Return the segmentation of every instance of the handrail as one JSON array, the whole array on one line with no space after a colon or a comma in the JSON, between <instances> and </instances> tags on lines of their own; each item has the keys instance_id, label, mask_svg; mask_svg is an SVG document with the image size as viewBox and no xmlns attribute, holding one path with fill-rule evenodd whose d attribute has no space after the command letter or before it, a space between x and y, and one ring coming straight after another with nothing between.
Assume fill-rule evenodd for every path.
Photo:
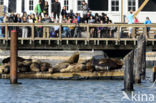
<instances>
[{"instance_id":1,"label":"handrail","mask_svg":"<svg viewBox=\"0 0 156 103\"><path fill-rule=\"evenodd\" d=\"M52 26L55 25L53 26L57 25L70 26L75 26L75 24L69 23L0 23L0 26L8 25L9 26L33 26L31 25L40 26ZM107 27L112 26L126 26L124 27L129 26L135 26L133 27L137 26L135 27L141 26L141 27L146 25L149 26L156 26L156 23L150 24L145 24L141 23L135 24L123 24L125 23L117 24L103 24L91 23L93 24L80 23L79 26L88 26L86 25L93 26L109 26Z\"/></svg>"},{"instance_id":2,"label":"handrail","mask_svg":"<svg viewBox=\"0 0 156 103\"><path fill-rule=\"evenodd\" d=\"M31 27L32 31L31 33L31 37L27 38L23 38L22 40L32 40L30 41L39 40L57 40L61 42L63 40L85 40L85 42L89 41L90 40L116 40L114 41L119 42L124 39L121 39L120 34L122 30L121 28L127 28L131 27L136 28L143 28L143 30L138 29L140 30L137 31L146 32L147 35L147 30L144 30L148 27L152 27L156 28L156 24L146 24L148 25L144 24L121 24L123 23L117 24L85 24L81 23L78 25L74 24L60 23L0 23L0 26L4 26L5 28L5 36L4 40L8 40L10 39L8 33L8 27ZM95 38L91 38L90 35L90 28L94 28L92 27L116 27L117 29L117 37L111 38L98 38L100 37ZM73 39L74 37L72 39L70 38L63 38L61 37L62 31L62 27L71 27L69 26L74 27L76 26L88 28L86 29L87 35L86 33L87 37L85 38L77 38ZM37 26L48 27L55 26L59 26L59 33L58 37L54 38L44 38L40 37L42 38L35 37L35 27L39 27ZM131 38L135 40L137 38ZM135 35L133 31L134 37ZM3 39L2 37L1 41ZM150 40L150 38L147 39ZM151 31L153 30L152 28ZM127 40L126 38L125 40Z\"/></svg>"}]
</instances>

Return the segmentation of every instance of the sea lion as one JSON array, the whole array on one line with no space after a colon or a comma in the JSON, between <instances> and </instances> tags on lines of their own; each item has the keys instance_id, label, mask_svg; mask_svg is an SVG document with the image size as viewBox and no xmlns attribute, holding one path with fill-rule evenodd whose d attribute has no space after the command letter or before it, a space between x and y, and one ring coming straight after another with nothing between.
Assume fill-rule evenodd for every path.
<instances>
[{"instance_id":1,"label":"sea lion","mask_svg":"<svg viewBox=\"0 0 156 103\"><path fill-rule=\"evenodd\" d=\"M71 64L67 63L61 63L57 64L57 65L53 67L53 71L54 73L62 71L60 70L66 68Z\"/></svg>"},{"instance_id":2,"label":"sea lion","mask_svg":"<svg viewBox=\"0 0 156 103\"><path fill-rule=\"evenodd\" d=\"M3 64L10 63L10 57L3 59L2 62ZM17 57L17 62L23 62L25 59L21 57Z\"/></svg>"},{"instance_id":3,"label":"sea lion","mask_svg":"<svg viewBox=\"0 0 156 103\"><path fill-rule=\"evenodd\" d=\"M41 72L45 72L48 71L49 68L52 68L51 64L43 62L43 64L42 62L40 68Z\"/></svg>"},{"instance_id":4,"label":"sea lion","mask_svg":"<svg viewBox=\"0 0 156 103\"><path fill-rule=\"evenodd\" d=\"M32 72L40 72L40 64L36 63L32 63L30 66L31 73Z\"/></svg>"},{"instance_id":5,"label":"sea lion","mask_svg":"<svg viewBox=\"0 0 156 103\"><path fill-rule=\"evenodd\" d=\"M60 72L63 73L69 73L80 72L85 70L85 65L83 64L73 64L75 65L70 65L66 68L61 70Z\"/></svg>"},{"instance_id":6,"label":"sea lion","mask_svg":"<svg viewBox=\"0 0 156 103\"><path fill-rule=\"evenodd\" d=\"M75 52L68 60L64 61L64 63L75 64L73 63L78 63L79 59L80 52L79 54L79 52Z\"/></svg>"}]
</instances>

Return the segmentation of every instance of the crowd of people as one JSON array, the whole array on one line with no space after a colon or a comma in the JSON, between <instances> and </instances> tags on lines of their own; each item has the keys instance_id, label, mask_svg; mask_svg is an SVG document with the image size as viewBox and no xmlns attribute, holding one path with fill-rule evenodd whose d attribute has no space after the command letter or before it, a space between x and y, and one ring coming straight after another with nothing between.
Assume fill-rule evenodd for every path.
<instances>
[{"instance_id":1,"label":"crowd of people","mask_svg":"<svg viewBox=\"0 0 156 103\"><path fill-rule=\"evenodd\" d=\"M88 4L84 1L82 1L82 3L81 10L83 11L83 15L81 17L80 13L74 13L73 10L70 10L70 12L67 12L67 9L65 5L61 11L61 5L59 1L57 0L55 0L55 1L52 6L52 16L49 16L49 6L48 1L40 0L39 1L39 2L35 7L34 13L28 14L25 12L21 15L17 13L18 14L11 13L9 16L6 14L5 13L3 17L0 17L0 23L8 23L6 22L13 23L46 23L44 24L51 23L72 23L76 25L74 26L70 26L62 27L62 37L81 37L81 33L86 31L86 28L82 27L79 26L80 23L86 23L91 24L95 23L100 24L112 24L112 22L108 16L104 13L100 14L96 13L94 16L90 10L89 11ZM56 25L57 26L53 26L47 27L39 26L35 27L35 37L41 37L45 38L54 37L58 37L59 33L59 29L60 27ZM113 37L113 32L115 32L117 28L113 27L90 27L89 31L90 33L90 37ZM23 38L26 38L31 36L31 27L27 26L23 27L17 27L16 26L16 30L18 30L19 36ZM128 23L131 24L133 23L133 16L132 11L131 13L128 17ZM5 29L4 27L0 27L0 36L3 37L5 36L1 34L5 34ZM15 28L11 27L9 27L8 30L10 31ZM132 28L130 28L130 30L129 37L131 32L132 34ZM138 22L136 18L134 21L137 22Z\"/></svg>"},{"instance_id":2,"label":"crowd of people","mask_svg":"<svg viewBox=\"0 0 156 103\"><path fill-rule=\"evenodd\" d=\"M133 10L130 10L130 14L127 16L128 24L134 24L139 23L139 22L138 18L134 16L134 14ZM135 29L135 31L139 28L137 27L138 28L129 27L129 31L128 36L130 39L131 37L135 38L135 37L132 32L133 32L133 29ZM146 19L144 23L145 24L152 24L152 23L149 17L146 17ZM150 37L149 33L150 31L150 27L145 28L147 29L147 36Z\"/></svg>"},{"instance_id":3,"label":"crowd of people","mask_svg":"<svg viewBox=\"0 0 156 103\"><path fill-rule=\"evenodd\" d=\"M61 5L59 1L57 0L55 0L55 1L52 6L52 12L53 16L51 18L49 15L49 6L48 2L43 0L39 0L39 2L36 6L34 12L35 10L35 13L27 14L27 12L25 12L21 15L17 13L18 14L11 13L9 16L5 14L4 16L0 18L0 22L7 23L7 22L12 23L60 23L61 20L61 23L72 23L76 25L74 28L73 26L67 27L62 27L63 33L62 32L62 37L81 37L81 32L86 29L79 27L79 23L93 23L108 24L113 23L105 13L103 13L100 15L97 13L94 15L89 11L87 3L84 1L82 1L82 6L81 8L83 12L83 14L81 17L79 13L74 13L73 10L70 10L70 12L67 12L67 7L66 9L65 5L61 11ZM39 27L35 27L35 37L42 37L46 38L53 37L57 37L58 35L59 30L59 26L55 26L47 27L37 26ZM90 33L91 37L104 37L104 34L109 34L109 37L112 37L112 32L113 28L99 27L97 28L90 28ZM31 27L16 27L16 31L17 29L19 32L19 36L26 38L30 36L31 32ZM5 29L1 27L0 30L0 34L4 34ZM11 31L13 28L14 27L9 27L9 31Z\"/></svg>"}]
</instances>

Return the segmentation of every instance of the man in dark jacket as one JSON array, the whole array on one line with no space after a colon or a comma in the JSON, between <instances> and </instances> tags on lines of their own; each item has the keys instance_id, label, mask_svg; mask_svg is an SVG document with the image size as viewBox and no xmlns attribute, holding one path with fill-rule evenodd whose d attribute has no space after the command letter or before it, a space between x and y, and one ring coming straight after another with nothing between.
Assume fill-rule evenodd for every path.
<instances>
[{"instance_id":1,"label":"man in dark jacket","mask_svg":"<svg viewBox=\"0 0 156 103\"><path fill-rule=\"evenodd\" d=\"M66 6L64 6L61 13L63 19L67 17L67 13Z\"/></svg>"},{"instance_id":2,"label":"man in dark jacket","mask_svg":"<svg viewBox=\"0 0 156 103\"><path fill-rule=\"evenodd\" d=\"M54 19L56 20L56 15L57 17L59 22L60 13L61 9L61 5L59 1L58 3L58 0L55 0L54 4L52 6L52 11L54 15Z\"/></svg>"}]
</instances>

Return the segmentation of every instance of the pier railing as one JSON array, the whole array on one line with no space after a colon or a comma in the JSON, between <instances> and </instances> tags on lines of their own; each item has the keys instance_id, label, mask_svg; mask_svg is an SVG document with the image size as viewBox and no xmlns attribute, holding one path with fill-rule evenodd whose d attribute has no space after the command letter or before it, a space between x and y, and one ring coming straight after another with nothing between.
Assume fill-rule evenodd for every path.
<instances>
[{"instance_id":1,"label":"pier railing","mask_svg":"<svg viewBox=\"0 0 156 103\"><path fill-rule=\"evenodd\" d=\"M77 42L78 41L85 41L85 44L90 41L95 41L95 43L99 44L100 41L105 41L107 45L108 40L109 41L115 41L116 45L117 43L117 46L120 41L134 41L134 43L136 42L137 38L137 36L144 33L145 36L146 34L147 41L152 41L152 42L156 41L156 24L147 25L143 24L78 24L80 25L72 24L61 24L50 23L46 24L42 23L41 24L35 23L0 23L0 28L2 31L3 36L0 37L0 40L3 40L4 42L10 40L10 34L11 30L16 29L19 35L19 40L23 41L28 40L29 40L31 44L32 42L37 40L38 41L46 40L50 42L50 41L55 40L59 43L58 44L62 41L66 41L68 45L68 41L72 40ZM24 36L23 35L24 32L27 32L28 35L26 37ZM128 33L131 33L131 37L128 36ZM148 33L147 28L150 28L150 30ZM24 30L26 27L27 31L25 31ZM126 42L125 43L126 46Z\"/></svg>"}]
</instances>

